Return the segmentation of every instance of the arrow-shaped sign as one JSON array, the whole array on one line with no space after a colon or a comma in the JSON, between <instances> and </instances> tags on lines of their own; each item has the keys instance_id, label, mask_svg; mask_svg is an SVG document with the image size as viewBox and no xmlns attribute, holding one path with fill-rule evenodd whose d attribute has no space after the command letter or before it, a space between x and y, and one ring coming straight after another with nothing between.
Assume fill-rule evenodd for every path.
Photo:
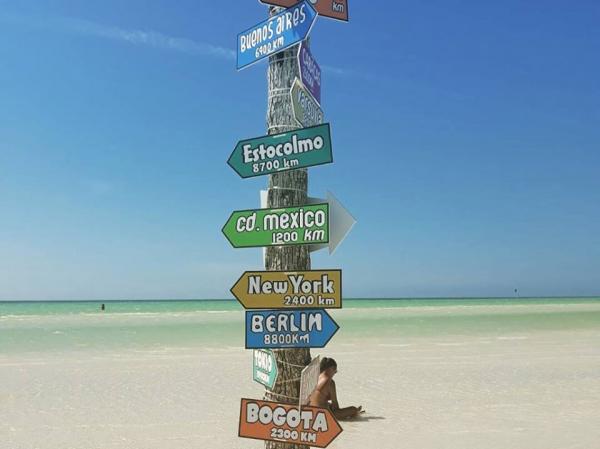
<instances>
[{"instance_id":1,"label":"arrow-shaped sign","mask_svg":"<svg viewBox=\"0 0 600 449\"><path fill-rule=\"evenodd\" d=\"M330 128L329 123L279 134L265 136L239 141L228 160L228 164L243 178L247 178L326 164L333 162Z\"/></svg>"},{"instance_id":2,"label":"arrow-shaped sign","mask_svg":"<svg viewBox=\"0 0 600 449\"><path fill-rule=\"evenodd\" d=\"M321 70L305 41L304 41L299 45L298 56L298 65L300 76L302 83L309 91L318 104L321 104Z\"/></svg>"},{"instance_id":3,"label":"arrow-shaped sign","mask_svg":"<svg viewBox=\"0 0 600 449\"><path fill-rule=\"evenodd\" d=\"M348 0L311 0L311 2L316 9L319 15L326 17L343 21L348 21ZM288 7L294 5L299 0L259 0L261 3L284 7Z\"/></svg>"},{"instance_id":4,"label":"arrow-shaped sign","mask_svg":"<svg viewBox=\"0 0 600 449\"><path fill-rule=\"evenodd\" d=\"M308 204L317 204L328 203L330 213L329 228L329 235L327 244L320 243L318 244L310 244L310 251L314 252L324 248L329 248L329 253L333 254L339 245L345 238L352 228L357 223L354 218L337 199L331 192L328 192L327 199L312 198L308 197ZM261 206L266 208L268 196L268 190L260 190L260 198Z\"/></svg>"},{"instance_id":5,"label":"arrow-shaped sign","mask_svg":"<svg viewBox=\"0 0 600 449\"><path fill-rule=\"evenodd\" d=\"M232 288L231 292L242 305L246 309L323 308L342 308L342 270L313 270L309 271L286 272L282 271L258 271L252 272L248 271L243 274Z\"/></svg>"},{"instance_id":6,"label":"arrow-shaped sign","mask_svg":"<svg viewBox=\"0 0 600 449\"><path fill-rule=\"evenodd\" d=\"M311 93L307 90L299 79L296 78L290 90L290 95L293 113L295 120L302 126L307 127L322 123L324 114L318 102L313 97Z\"/></svg>"},{"instance_id":7,"label":"arrow-shaped sign","mask_svg":"<svg viewBox=\"0 0 600 449\"><path fill-rule=\"evenodd\" d=\"M239 34L237 38L237 70L242 69L262 59L286 49L302 41L308 36L317 17L317 13L309 1L304 0L281 12Z\"/></svg>"},{"instance_id":8,"label":"arrow-shaped sign","mask_svg":"<svg viewBox=\"0 0 600 449\"><path fill-rule=\"evenodd\" d=\"M276 209L264 209L235 211L230 216L222 231L232 245L236 248L243 248L308 244L329 243L329 207L327 203Z\"/></svg>"},{"instance_id":9,"label":"arrow-shaped sign","mask_svg":"<svg viewBox=\"0 0 600 449\"><path fill-rule=\"evenodd\" d=\"M337 324L325 310L309 309L311 310L288 310L246 311L246 349L308 348L323 348L339 329Z\"/></svg>"},{"instance_id":10,"label":"arrow-shaped sign","mask_svg":"<svg viewBox=\"0 0 600 449\"><path fill-rule=\"evenodd\" d=\"M271 350L265 349L255 349L253 352L253 380L265 386L270 389L274 388L278 375L278 371L275 354Z\"/></svg>"},{"instance_id":11,"label":"arrow-shaped sign","mask_svg":"<svg viewBox=\"0 0 600 449\"><path fill-rule=\"evenodd\" d=\"M238 437L270 441L282 442L324 448L328 446L343 430L330 410L325 408L309 407L303 407L301 411L296 406L267 401L248 399L241 399L241 405Z\"/></svg>"}]
</instances>

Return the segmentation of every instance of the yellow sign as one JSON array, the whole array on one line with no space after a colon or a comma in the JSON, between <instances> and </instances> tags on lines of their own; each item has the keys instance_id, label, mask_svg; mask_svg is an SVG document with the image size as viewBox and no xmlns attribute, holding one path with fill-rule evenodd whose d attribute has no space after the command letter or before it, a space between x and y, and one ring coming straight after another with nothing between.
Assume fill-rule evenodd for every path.
<instances>
[{"instance_id":1,"label":"yellow sign","mask_svg":"<svg viewBox=\"0 0 600 449\"><path fill-rule=\"evenodd\" d=\"M334 309L342 307L342 274L341 270L284 272L280 271L267 271L245 272L231 289L232 293L245 309L284 309L289 308Z\"/></svg>"}]
</instances>

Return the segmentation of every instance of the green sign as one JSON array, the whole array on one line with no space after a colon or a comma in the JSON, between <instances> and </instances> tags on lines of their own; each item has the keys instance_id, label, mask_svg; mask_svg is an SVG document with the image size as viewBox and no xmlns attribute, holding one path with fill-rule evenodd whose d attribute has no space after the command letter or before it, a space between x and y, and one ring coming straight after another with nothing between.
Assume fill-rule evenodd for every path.
<instances>
[{"instance_id":1,"label":"green sign","mask_svg":"<svg viewBox=\"0 0 600 449\"><path fill-rule=\"evenodd\" d=\"M278 370L275 355L270 349L255 349L253 352L253 380L265 386L270 389L273 389L278 376Z\"/></svg>"},{"instance_id":2,"label":"green sign","mask_svg":"<svg viewBox=\"0 0 600 449\"><path fill-rule=\"evenodd\" d=\"M227 162L242 178L246 178L325 164L333 162L330 129L329 123L284 133L239 141Z\"/></svg>"},{"instance_id":3,"label":"green sign","mask_svg":"<svg viewBox=\"0 0 600 449\"><path fill-rule=\"evenodd\" d=\"M306 88L302 84L300 80L296 78L290 92L293 114L296 121L302 126L306 127L316 125L322 123L324 115L319 105Z\"/></svg>"},{"instance_id":4,"label":"green sign","mask_svg":"<svg viewBox=\"0 0 600 449\"><path fill-rule=\"evenodd\" d=\"M234 248L244 248L291 245L308 244L323 244L329 242L329 203L321 203L302 206L276 209L263 209L236 211L232 213L222 231Z\"/></svg>"}]
</instances>

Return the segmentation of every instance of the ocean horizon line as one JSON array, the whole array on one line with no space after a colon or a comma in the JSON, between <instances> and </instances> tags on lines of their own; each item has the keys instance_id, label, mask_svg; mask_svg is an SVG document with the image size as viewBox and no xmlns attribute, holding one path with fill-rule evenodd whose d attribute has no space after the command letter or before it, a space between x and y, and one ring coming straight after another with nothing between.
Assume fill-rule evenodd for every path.
<instances>
[{"instance_id":1,"label":"ocean horizon line","mask_svg":"<svg viewBox=\"0 0 600 449\"><path fill-rule=\"evenodd\" d=\"M397 301L443 300L532 300L541 299L550 300L555 299L559 300L578 299L600 299L600 295L549 295L545 296L422 296L400 297L352 297L344 298L344 301L367 301L374 300ZM104 303L127 302L228 302L238 302L233 298L207 298L187 299L167 298L165 299L59 299L55 300L51 299L42 300L38 299L24 300L12 300L0 299L0 303Z\"/></svg>"}]
</instances>

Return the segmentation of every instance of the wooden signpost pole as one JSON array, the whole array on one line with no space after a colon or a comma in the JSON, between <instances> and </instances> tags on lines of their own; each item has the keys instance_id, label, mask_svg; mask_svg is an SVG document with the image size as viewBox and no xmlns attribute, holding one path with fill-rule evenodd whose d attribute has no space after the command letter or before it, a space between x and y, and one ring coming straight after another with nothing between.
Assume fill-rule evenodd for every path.
<instances>
[{"instance_id":1,"label":"wooden signpost pole","mask_svg":"<svg viewBox=\"0 0 600 449\"><path fill-rule=\"evenodd\" d=\"M290 95L290 90L296 77L299 77L299 72L297 55L298 47L294 47L269 57L268 78L268 105L267 118L268 134L275 134L294 130L300 127L294 118ZM311 362L310 349L282 349L275 351L278 364L279 375L272 392L266 391L265 399L283 403L297 403L300 392L300 377L302 369ZM269 175L267 208L271 208L303 205L307 203L308 169L300 169ZM265 270L280 271L310 270L311 266L309 247L305 245L290 245L292 246L266 247ZM307 446L267 441L264 446L268 449L293 449L306 448ZM280 12L284 8L269 6L270 17Z\"/></svg>"}]
</instances>

